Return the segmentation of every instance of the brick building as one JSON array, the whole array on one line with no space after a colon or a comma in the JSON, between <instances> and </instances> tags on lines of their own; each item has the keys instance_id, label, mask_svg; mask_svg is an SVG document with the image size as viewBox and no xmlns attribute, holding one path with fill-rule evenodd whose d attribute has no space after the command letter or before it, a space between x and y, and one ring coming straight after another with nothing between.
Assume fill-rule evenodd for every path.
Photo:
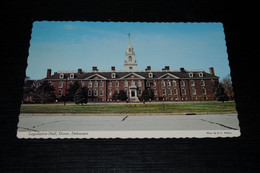
<instances>
[{"instance_id":1,"label":"brick building","mask_svg":"<svg viewBox=\"0 0 260 173\"><path fill-rule=\"evenodd\" d=\"M154 94L155 100L176 101L197 100L215 100L214 93L214 88L212 84L218 83L219 77L215 76L213 67L209 67L209 73L202 70L188 70L181 68L178 70L170 70L170 66L166 66L161 70L152 70L150 65L144 70L137 70L137 62L135 58L135 54L130 42L130 34L129 36L129 44L126 50L124 66L125 70L121 71L117 70L113 65L109 71L101 71L95 66L89 71L84 71L81 69L74 71L61 71L55 72L52 76L51 69L47 69L47 76L43 79L48 81L55 87L55 93L57 97L65 96L70 83L77 81L83 86L87 88L88 97L88 101L111 101L114 93L119 93L120 90L125 90L130 101L135 101L140 97L145 89L153 90Z\"/></svg>"}]
</instances>

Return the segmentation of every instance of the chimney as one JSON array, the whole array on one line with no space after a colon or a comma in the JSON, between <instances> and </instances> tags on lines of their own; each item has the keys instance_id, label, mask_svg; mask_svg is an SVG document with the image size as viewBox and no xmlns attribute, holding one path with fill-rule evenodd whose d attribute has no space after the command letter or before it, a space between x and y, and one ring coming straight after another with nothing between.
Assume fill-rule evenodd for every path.
<instances>
[{"instance_id":1,"label":"chimney","mask_svg":"<svg viewBox=\"0 0 260 173\"><path fill-rule=\"evenodd\" d=\"M97 66L93 66L92 69L92 71L98 71Z\"/></svg>"},{"instance_id":2,"label":"chimney","mask_svg":"<svg viewBox=\"0 0 260 173\"><path fill-rule=\"evenodd\" d=\"M147 66L147 70L150 71L151 70L151 66Z\"/></svg>"},{"instance_id":3,"label":"chimney","mask_svg":"<svg viewBox=\"0 0 260 173\"><path fill-rule=\"evenodd\" d=\"M165 66L164 70L165 69L166 70L170 70L170 67L169 66Z\"/></svg>"},{"instance_id":4,"label":"chimney","mask_svg":"<svg viewBox=\"0 0 260 173\"><path fill-rule=\"evenodd\" d=\"M115 71L115 66L111 66L111 70L114 71Z\"/></svg>"},{"instance_id":5,"label":"chimney","mask_svg":"<svg viewBox=\"0 0 260 173\"><path fill-rule=\"evenodd\" d=\"M185 70L182 66L180 69L181 72L185 72Z\"/></svg>"},{"instance_id":6,"label":"chimney","mask_svg":"<svg viewBox=\"0 0 260 173\"><path fill-rule=\"evenodd\" d=\"M215 68L211 67L210 66L209 71L210 74L215 76L214 69Z\"/></svg>"},{"instance_id":7,"label":"chimney","mask_svg":"<svg viewBox=\"0 0 260 173\"><path fill-rule=\"evenodd\" d=\"M51 75L51 69L47 69L47 73L46 78L49 78Z\"/></svg>"},{"instance_id":8,"label":"chimney","mask_svg":"<svg viewBox=\"0 0 260 173\"><path fill-rule=\"evenodd\" d=\"M78 72L76 73L82 74L82 69L78 69Z\"/></svg>"}]
</instances>

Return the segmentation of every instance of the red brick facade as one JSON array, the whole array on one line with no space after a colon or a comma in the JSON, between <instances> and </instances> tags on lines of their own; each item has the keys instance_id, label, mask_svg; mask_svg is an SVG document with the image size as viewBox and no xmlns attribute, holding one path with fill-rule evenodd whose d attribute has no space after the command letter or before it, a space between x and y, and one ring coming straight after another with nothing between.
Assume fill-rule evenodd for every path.
<instances>
[{"instance_id":1,"label":"red brick facade","mask_svg":"<svg viewBox=\"0 0 260 173\"><path fill-rule=\"evenodd\" d=\"M52 75L48 68L47 77L43 80L47 80L55 87L55 93L57 97L65 96L67 93L71 82L77 81L87 89L88 97L88 101L112 101L112 96L117 92L123 90L126 92L129 99L140 98L144 89L150 89L154 91L154 100L175 101L207 100L215 100L214 93L214 88L212 84L217 83L219 78L214 74L214 69L210 68L209 73L202 71L187 71L182 68L178 71L171 71L168 66L159 71L152 71L150 66L144 71L136 71L132 72L122 71L116 71L114 66L110 71L98 71L97 67L93 67L93 71L83 71L80 69L76 72L59 72Z\"/></svg>"}]
</instances>

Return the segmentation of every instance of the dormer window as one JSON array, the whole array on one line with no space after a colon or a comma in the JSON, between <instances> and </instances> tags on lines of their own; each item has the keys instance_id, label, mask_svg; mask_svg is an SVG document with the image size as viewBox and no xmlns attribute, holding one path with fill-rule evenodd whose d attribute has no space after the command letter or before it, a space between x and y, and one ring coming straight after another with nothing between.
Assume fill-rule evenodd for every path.
<instances>
[{"instance_id":1,"label":"dormer window","mask_svg":"<svg viewBox=\"0 0 260 173\"><path fill-rule=\"evenodd\" d=\"M153 78L153 73L150 73L148 74L149 78Z\"/></svg>"},{"instance_id":2,"label":"dormer window","mask_svg":"<svg viewBox=\"0 0 260 173\"><path fill-rule=\"evenodd\" d=\"M71 79L74 79L74 73L71 73L70 76Z\"/></svg>"},{"instance_id":3,"label":"dormer window","mask_svg":"<svg viewBox=\"0 0 260 173\"><path fill-rule=\"evenodd\" d=\"M60 74L59 78L62 79L64 78L64 74Z\"/></svg>"},{"instance_id":4,"label":"dormer window","mask_svg":"<svg viewBox=\"0 0 260 173\"><path fill-rule=\"evenodd\" d=\"M112 73L111 76L111 78L116 78L116 73Z\"/></svg>"},{"instance_id":5,"label":"dormer window","mask_svg":"<svg viewBox=\"0 0 260 173\"><path fill-rule=\"evenodd\" d=\"M199 74L198 72L199 77L203 77L203 73L201 71Z\"/></svg>"},{"instance_id":6,"label":"dormer window","mask_svg":"<svg viewBox=\"0 0 260 173\"><path fill-rule=\"evenodd\" d=\"M193 77L193 73L188 73L189 77Z\"/></svg>"}]
</instances>

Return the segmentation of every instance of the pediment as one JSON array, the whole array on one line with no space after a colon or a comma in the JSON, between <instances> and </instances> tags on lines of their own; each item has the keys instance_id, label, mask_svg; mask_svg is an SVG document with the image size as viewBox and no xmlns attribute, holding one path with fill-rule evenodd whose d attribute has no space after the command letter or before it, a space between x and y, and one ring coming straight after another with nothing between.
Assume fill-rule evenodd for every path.
<instances>
[{"instance_id":1,"label":"pediment","mask_svg":"<svg viewBox=\"0 0 260 173\"><path fill-rule=\"evenodd\" d=\"M90 76L84 79L88 80L103 80L107 79L107 78L103 76L98 74L95 74Z\"/></svg>"},{"instance_id":2,"label":"pediment","mask_svg":"<svg viewBox=\"0 0 260 173\"><path fill-rule=\"evenodd\" d=\"M168 73L165 74L159 77L159 79L177 79L180 78L172 74Z\"/></svg>"},{"instance_id":3,"label":"pediment","mask_svg":"<svg viewBox=\"0 0 260 173\"><path fill-rule=\"evenodd\" d=\"M120 78L121 79L146 79L144 77L138 74L134 73L130 73Z\"/></svg>"}]
</instances>

